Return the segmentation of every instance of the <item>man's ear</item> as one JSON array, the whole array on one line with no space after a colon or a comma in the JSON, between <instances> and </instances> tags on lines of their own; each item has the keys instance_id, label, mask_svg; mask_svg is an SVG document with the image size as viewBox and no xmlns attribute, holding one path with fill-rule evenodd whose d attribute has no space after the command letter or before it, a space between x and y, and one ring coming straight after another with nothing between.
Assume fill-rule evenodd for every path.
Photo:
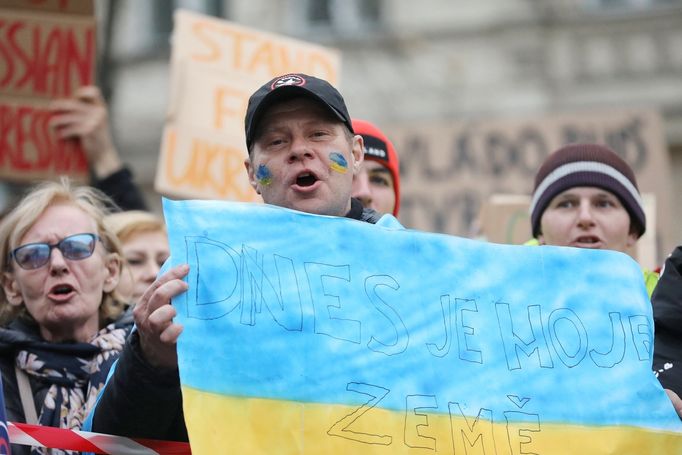
<instances>
[{"instance_id":1,"label":"man's ear","mask_svg":"<svg viewBox=\"0 0 682 455\"><path fill-rule=\"evenodd\" d=\"M121 275L122 263L121 257L116 253L109 253L105 258L105 266L106 274L103 286L103 291L106 293L110 293L118 286Z\"/></svg>"},{"instance_id":2,"label":"man's ear","mask_svg":"<svg viewBox=\"0 0 682 455\"><path fill-rule=\"evenodd\" d=\"M18 283L14 277L13 273L9 272L4 272L2 276L2 283L3 289L5 293L6 298L9 304L15 306L19 306L23 304L23 297Z\"/></svg>"},{"instance_id":3,"label":"man's ear","mask_svg":"<svg viewBox=\"0 0 682 455\"><path fill-rule=\"evenodd\" d=\"M351 153L353 157L353 175L357 175L360 171L361 165L364 159L364 141L362 135L355 135L353 138L352 148Z\"/></svg>"},{"instance_id":4,"label":"man's ear","mask_svg":"<svg viewBox=\"0 0 682 455\"><path fill-rule=\"evenodd\" d=\"M250 156L244 160L244 164L248 175L250 185L251 185L258 194L261 194L255 174L255 172L253 168L253 166L250 160Z\"/></svg>"}]
</instances>

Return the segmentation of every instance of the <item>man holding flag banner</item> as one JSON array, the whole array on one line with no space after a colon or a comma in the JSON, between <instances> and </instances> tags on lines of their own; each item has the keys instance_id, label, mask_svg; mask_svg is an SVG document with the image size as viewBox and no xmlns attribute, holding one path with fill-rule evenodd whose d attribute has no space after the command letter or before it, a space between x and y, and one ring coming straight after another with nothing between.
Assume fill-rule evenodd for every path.
<instances>
[{"instance_id":1,"label":"man holding flag banner","mask_svg":"<svg viewBox=\"0 0 682 455\"><path fill-rule=\"evenodd\" d=\"M259 89L250 97L246 119L246 139L249 158L245 161L250 183L267 203L316 214L346 217L371 223L379 220L378 214L350 197L353 175L358 172L363 156L362 136L354 135L350 116L340 93L326 81L302 74L288 74L274 78ZM133 337L94 414L93 431L157 439L186 440L177 371L176 341L182 330L181 326L172 322L176 310L170 304L170 298L184 291L188 286L182 279L188 272L187 266L178 266L161 276L141 299L135 310L135 319L139 329ZM158 417L153 422L148 419L149 414Z\"/></svg>"},{"instance_id":2,"label":"man holding flag banner","mask_svg":"<svg viewBox=\"0 0 682 455\"><path fill-rule=\"evenodd\" d=\"M135 310L137 327L93 415L93 431L127 436L177 440L190 439L193 453L412 453L416 452L509 454L526 453L673 453L682 451L682 428L674 410L650 369L653 337L651 310L637 265L623 254L549 247L539 248L487 244L453 237L403 230L390 214L381 218L350 200L352 177L362 160L362 139L354 133L342 96L327 82L298 73L272 79L251 96L246 116L247 168L250 183L268 205L197 201L164 202L172 254L170 266L145 293Z\"/></svg>"}]
</instances>

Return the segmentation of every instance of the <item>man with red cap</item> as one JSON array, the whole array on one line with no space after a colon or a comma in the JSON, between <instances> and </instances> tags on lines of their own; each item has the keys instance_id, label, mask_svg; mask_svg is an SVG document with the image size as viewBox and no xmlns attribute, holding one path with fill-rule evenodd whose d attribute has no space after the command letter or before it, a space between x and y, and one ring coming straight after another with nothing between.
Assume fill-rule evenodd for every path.
<instances>
[{"instance_id":1,"label":"man with red cap","mask_svg":"<svg viewBox=\"0 0 682 455\"><path fill-rule=\"evenodd\" d=\"M364 207L373 209L380 213L390 213L397 217L399 212L400 200L399 160L393 145L383 132L375 125L365 120L352 119L352 124L355 134L362 135L364 142L364 160L359 173L353 178L352 196L360 200Z\"/></svg>"}]
</instances>

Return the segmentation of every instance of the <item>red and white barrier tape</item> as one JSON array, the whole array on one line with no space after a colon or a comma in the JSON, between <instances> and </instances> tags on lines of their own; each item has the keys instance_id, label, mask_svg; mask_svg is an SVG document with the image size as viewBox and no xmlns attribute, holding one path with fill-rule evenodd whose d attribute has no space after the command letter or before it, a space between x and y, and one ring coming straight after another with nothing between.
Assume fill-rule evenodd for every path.
<instances>
[{"instance_id":1,"label":"red and white barrier tape","mask_svg":"<svg viewBox=\"0 0 682 455\"><path fill-rule=\"evenodd\" d=\"M11 444L29 445L33 446L87 452L108 455L150 455L154 454L175 455L191 455L189 443L140 439L133 439L110 435L20 423L8 422L9 437Z\"/></svg>"}]
</instances>

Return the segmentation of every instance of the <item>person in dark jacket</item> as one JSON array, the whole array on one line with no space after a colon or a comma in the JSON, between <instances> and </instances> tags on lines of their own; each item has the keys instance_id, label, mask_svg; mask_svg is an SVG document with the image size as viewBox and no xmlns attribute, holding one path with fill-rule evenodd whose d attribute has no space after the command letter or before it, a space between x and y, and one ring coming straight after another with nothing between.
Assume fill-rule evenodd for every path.
<instances>
[{"instance_id":1,"label":"person in dark jacket","mask_svg":"<svg viewBox=\"0 0 682 455\"><path fill-rule=\"evenodd\" d=\"M680 397L682 393L682 246L678 246L666 260L657 285L652 295L652 300L655 329L654 354L653 367L656 375L673 402L678 414L682 416L682 401Z\"/></svg>"},{"instance_id":2,"label":"person in dark jacket","mask_svg":"<svg viewBox=\"0 0 682 455\"><path fill-rule=\"evenodd\" d=\"M363 160L363 138L355 133L342 95L326 81L303 74L287 74L267 82L250 97L245 120L246 143L249 156L244 162L250 182L266 203L315 214L348 217L376 224L380 217L375 211L363 208L359 201L351 198L353 176L358 172ZM93 431L134 437L187 441L177 365L176 342L183 328L172 321L177 311L170 305L171 298L188 290L188 284L182 279L188 274L188 266L181 265L162 274L146 291L135 308L134 314L137 330L131 335L118 364L91 417Z\"/></svg>"},{"instance_id":3,"label":"person in dark jacket","mask_svg":"<svg viewBox=\"0 0 682 455\"><path fill-rule=\"evenodd\" d=\"M122 350L133 320L121 320L125 306L115 292L121 272L121 250L117 237L102 223L106 212L106 196L89 187L72 187L69 181L44 183L33 190L0 222L0 274L2 281L0 316L0 366L8 421L79 430L104 384L110 367ZM14 446L12 453L29 453L30 447ZM35 448L30 453L42 453L43 449Z\"/></svg>"}]
</instances>

